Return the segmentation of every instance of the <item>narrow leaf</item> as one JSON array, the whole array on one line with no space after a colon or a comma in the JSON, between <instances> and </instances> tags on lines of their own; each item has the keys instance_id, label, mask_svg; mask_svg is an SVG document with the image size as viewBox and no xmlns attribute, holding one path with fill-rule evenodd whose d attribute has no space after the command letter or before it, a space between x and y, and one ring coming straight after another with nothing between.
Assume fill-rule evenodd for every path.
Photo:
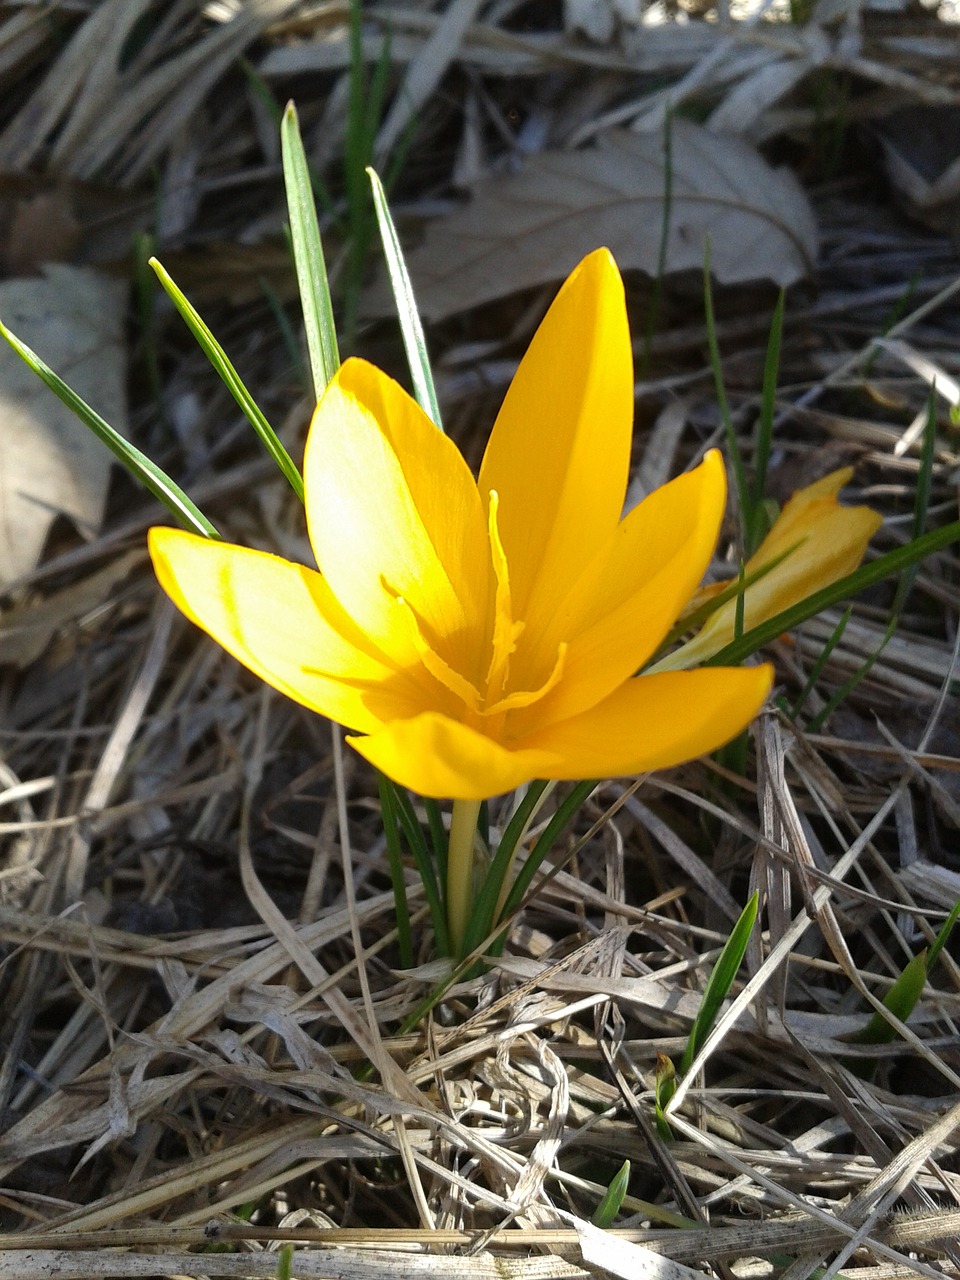
<instances>
[{"instance_id":1,"label":"narrow leaf","mask_svg":"<svg viewBox=\"0 0 960 1280\"><path fill-rule=\"evenodd\" d=\"M500 914L500 920L505 919L518 905L537 871L563 829L597 786L596 780L586 780L576 784L557 809L537 841L533 849L521 868L511 888Z\"/></svg>"},{"instance_id":2,"label":"narrow leaf","mask_svg":"<svg viewBox=\"0 0 960 1280\"><path fill-rule=\"evenodd\" d=\"M270 456L302 502L304 495L303 482L299 471L272 427L248 390L218 341L197 311L156 258L150 258L149 263L164 289L173 302L212 366L233 396L237 404L261 440Z\"/></svg>"},{"instance_id":3,"label":"narrow leaf","mask_svg":"<svg viewBox=\"0 0 960 1280\"><path fill-rule=\"evenodd\" d=\"M319 400L340 364L333 310L309 170L293 102L285 109L281 129L281 145L284 177L298 284L304 318L307 345L316 399Z\"/></svg>"},{"instance_id":4,"label":"narrow leaf","mask_svg":"<svg viewBox=\"0 0 960 1280\"><path fill-rule=\"evenodd\" d=\"M388 780L384 780L391 791L398 819L405 836L419 876L422 882L434 930L437 952L442 955L449 954L449 938L445 911L442 903L434 866L421 827L409 798L405 791Z\"/></svg>"},{"instance_id":5,"label":"narrow leaf","mask_svg":"<svg viewBox=\"0 0 960 1280\"><path fill-rule=\"evenodd\" d=\"M902 1022L908 1020L921 994L926 981L928 969L927 952L923 951L910 960L888 991L883 1001L883 1006ZM877 1011L872 1016L863 1030L855 1034L851 1039L853 1043L876 1045L890 1043L898 1033L895 1027Z\"/></svg>"},{"instance_id":6,"label":"narrow leaf","mask_svg":"<svg viewBox=\"0 0 960 1280\"><path fill-rule=\"evenodd\" d=\"M948 939L957 920L960 915L960 899L958 899L938 933L934 942L928 951L926 963L927 973L931 971Z\"/></svg>"},{"instance_id":7,"label":"narrow leaf","mask_svg":"<svg viewBox=\"0 0 960 1280\"><path fill-rule=\"evenodd\" d=\"M709 356L717 401L724 430L736 486L741 527L742 545L746 547L752 516L752 505L741 453L732 420L723 377L722 361L719 349L713 303L710 267L711 263L711 241L708 235L705 244L703 267L704 308Z\"/></svg>"},{"instance_id":8,"label":"narrow leaf","mask_svg":"<svg viewBox=\"0 0 960 1280\"><path fill-rule=\"evenodd\" d=\"M674 1062L670 1057L658 1050L654 1092L656 1125L660 1138L668 1143L674 1137L666 1115L666 1109L676 1092L677 1086L676 1070Z\"/></svg>"},{"instance_id":9,"label":"narrow leaf","mask_svg":"<svg viewBox=\"0 0 960 1280\"><path fill-rule=\"evenodd\" d=\"M685 1076L713 1026L720 1008L727 996L742 962L758 914L758 893L755 892L746 905L732 931L711 973L682 1058L680 1069L681 1076Z\"/></svg>"},{"instance_id":10,"label":"narrow leaf","mask_svg":"<svg viewBox=\"0 0 960 1280\"><path fill-rule=\"evenodd\" d=\"M0 323L0 334L26 363L58 397L107 447L114 455L171 513L185 528L203 536L219 539L221 535L178 485L144 454L117 432L84 401L28 347Z\"/></svg>"},{"instance_id":11,"label":"narrow leaf","mask_svg":"<svg viewBox=\"0 0 960 1280\"><path fill-rule=\"evenodd\" d=\"M518 842L547 785L543 780L537 780L530 784L527 791L502 835L495 855L489 866L479 893L472 908L464 937L464 953L469 954L489 935L493 927L497 905L501 898L504 883L514 863Z\"/></svg>"},{"instance_id":12,"label":"narrow leaf","mask_svg":"<svg viewBox=\"0 0 960 1280\"><path fill-rule=\"evenodd\" d=\"M424 411L442 431L442 422L422 325L402 251L381 181L373 169L368 167L367 172L372 186L374 202L381 237L416 399Z\"/></svg>"},{"instance_id":13,"label":"narrow leaf","mask_svg":"<svg viewBox=\"0 0 960 1280\"><path fill-rule=\"evenodd\" d=\"M394 898L401 966L409 969L413 964L413 953L409 912L403 871L399 820L395 786L383 775L378 776L381 811L391 882Z\"/></svg>"},{"instance_id":14,"label":"narrow leaf","mask_svg":"<svg viewBox=\"0 0 960 1280\"><path fill-rule=\"evenodd\" d=\"M796 720L800 711L817 682L830 656L842 637L853 611L853 605L848 605L816 660L808 677L790 712L792 719Z\"/></svg>"},{"instance_id":15,"label":"narrow leaf","mask_svg":"<svg viewBox=\"0 0 960 1280\"><path fill-rule=\"evenodd\" d=\"M776 394L779 371L785 301L785 291L781 288L772 320L765 361L760 410L758 420L753 465L752 508L748 543L746 550L748 558L756 551L767 531L766 513L763 501L767 469L771 451L774 422Z\"/></svg>"},{"instance_id":16,"label":"narrow leaf","mask_svg":"<svg viewBox=\"0 0 960 1280\"><path fill-rule=\"evenodd\" d=\"M593 1225L602 1228L608 1227L614 1220L621 1207L628 1188L631 1166L629 1160L625 1160L611 1181L605 1194L593 1215L592 1220Z\"/></svg>"}]
</instances>

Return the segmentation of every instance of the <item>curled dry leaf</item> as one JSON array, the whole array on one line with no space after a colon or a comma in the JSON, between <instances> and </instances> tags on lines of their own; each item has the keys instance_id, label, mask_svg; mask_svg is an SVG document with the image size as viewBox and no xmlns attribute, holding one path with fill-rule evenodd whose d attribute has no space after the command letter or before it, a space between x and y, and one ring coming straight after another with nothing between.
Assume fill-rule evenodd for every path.
<instances>
[{"instance_id":1,"label":"curled dry leaf","mask_svg":"<svg viewBox=\"0 0 960 1280\"><path fill-rule=\"evenodd\" d=\"M667 174L663 137L617 129L598 135L595 147L580 151L547 151L531 157L517 176L487 178L476 186L472 200L462 208L427 225L424 241L408 258L418 303L425 317L435 320L522 289L562 278L592 247L608 245L621 266L656 274L660 256ZM768 279L784 287L809 273L815 264L817 240L814 214L797 180L787 170L771 168L754 148L739 138L713 133L685 120L672 122L670 175L670 224L665 263L667 273L702 268L708 236L713 274L722 284ZM370 310L382 314L393 308L386 288L370 296Z\"/></svg>"},{"instance_id":2,"label":"curled dry leaf","mask_svg":"<svg viewBox=\"0 0 960 1280\"><path fill-rule=\"evenodd\" d=\"M34 374L4 342L0 354L0 413L4 425L0 437L0 586L32 570L39 557L50 526L58 514L70 518L85 537L94 535L103 517L111 462L110 453ZM124 432L126 420L123 285L91 270L49 263L42 278L15 279L0 283L0 319L114 427Z\"/></svg>"}]
</instances>

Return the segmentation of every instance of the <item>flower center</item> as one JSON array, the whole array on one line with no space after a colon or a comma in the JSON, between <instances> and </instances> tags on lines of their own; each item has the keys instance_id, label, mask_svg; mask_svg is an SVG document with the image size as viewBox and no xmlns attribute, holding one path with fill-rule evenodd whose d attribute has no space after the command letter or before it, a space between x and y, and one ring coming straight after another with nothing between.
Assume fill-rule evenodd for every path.
<instances>
[{"instance_id":1,"label":"flower center","mask_svg":"<svg viewBox=\"0 0 960 1280\"><path fill-rule=\"evenodd\" d=\"M466 712L465 721L481 732L496 737L502 732L506 713L529 705L545 696L562 678L568 644L560 642L552 669L536 689L508 691L511 663L526 623L513 617L508 562L498 528L499 495L494 489L489 492L488 531L495 583L494 606L489 662L482 685L470 679L443 657L429 638L428 630L416 609L386 578L381 577L381 586L393 600L420 661L427 672L463 703Z\"/></svg>"},{"instance_id":2,"label":"flower center","mask_svg":"<svg viewBox=\"0 0 960 1280\"><path fill-rule=\"evenodd\" d=\"M496 583L491 659L486 678L482 714L490 716L499 716L507 711L528 705L542 698L561 678L567 651L566 643L560 643L552 670L543 683L535 690L506 693L509 681L511 656L516 652L518 642L526 624L513 618L508 564L498 527L499 496L496 490L489 490L488 529L492 562Z\"/></svg>"}]
</instances>

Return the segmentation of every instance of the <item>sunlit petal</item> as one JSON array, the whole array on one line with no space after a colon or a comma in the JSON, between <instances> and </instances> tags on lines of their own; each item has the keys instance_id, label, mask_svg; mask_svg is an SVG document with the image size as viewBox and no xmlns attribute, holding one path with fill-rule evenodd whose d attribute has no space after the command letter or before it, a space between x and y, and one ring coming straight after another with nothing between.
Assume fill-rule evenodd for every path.
<instances>
[{"instance_id":1,"label":"sunlit petal","mask_svg":"<svg viewBox=\"0 0 960 1280\"><path fill-rule=\"evenodd\" d=\"M405 664L414 658L410 634L393 603L399 595L413 608L427 639L445 661L469 680L477 680L477 651L486 621L486 598L490 577L485 518L474 480L456 446L438 430L398 385L367 362L351 359L342 368L317 406L306 449L304 471L309 532L320 569L339 601L381 648Z\"/></svg>"},{"instance_id":2,"label":"sunlit petal","mask_svg":"<svg viewBox=\"0 0 960 1280\"><path fill-rule=\"evenodd\" d=\"M424 700L424 689L412 676L396 670L349 619L317 572L271 555L201 537L173 528L157 527L149 530L148 545L160 584L180 610L255 674L293 700L359 731L371 731L398 715L407 715Z\"/></svg>"},{"instance_id":3,"label":"sunlit petal","mask_svg":"<svg viewBox=\"0 0 960 1280\"><path fill-rule=\"evenodd\" d=\"M538 645L535 668L549 661L560 635L567 637L569 646L563 680L542 705L530 710L543 724L579 712L597 703L627 678L636 673L657 648L705 572L714 549L725 506L727 481L720 453L711 450L700 466L655 490L627 515L594 563L586 569L552 618L531 618L529 628Z\"/></svg>"},{"instance_id":4,"label":"sunlit petal","mask_svg":"<svg viewBox=\"0 0 960 1280\"><path fill-rule=\"evenodd\" d=\"M716 749L737 735L759 711L772 685L772 668L768 665L745 668L712 668L639 677L627 681L604 701L579 715L557 723L525 738L520 746L555 754L560 762L546 777L563 779L615 777L669 767Z\"/></svg>"},{"instance_id":5,"label":"sunlit petal","mask_svg":"<svg viewBox=\"0 0 960 1280\"><path fill-rule=\"evenodd\" d=\"M783 556L768 573L748 585L743 595L743 627L747 631L857 569L862 560L870 539L882 522L882 517L868 506L846 507L837 503L837 493L851 476L851 469L841 469L791 496L764 541L743 568L747 578ZM715 611L692 640L657 665L660 670L685 668L706 660L734 639L737 602L734 598Z\"/></svg>"},{"instance_id":6,"label":"sunlit petal","mask_svg":"<svg viewBox=\"0 0 960 1280\"><path fill-rule=\"evenodd\" d=\"M594 556L618 523L623 501L629 464L633 409L633 367L622 282L609 252L601 249L587 257L567 280L547 313L520 364L493 428L478 481L483 495L495 489L500 495L499 530L510 566L514 616L521 620L534 610L534 597L556 601Z\"/></svg>"},{"instance_id":7,"label":"sunlit petal","mask_svg":"<svg viewBox=\"0 0 960 1280\"><path fill-rule=\"evenodd\" d=\"M396 721L368 737L347 738L351 745L372 764L396 782L428 797L479 800L511 790L534 777L552 776L549 771L558 764L552 752L536 749L512 751L461 723L438 714L426 713L407 720Z\"/></svg>"}]
</instances>

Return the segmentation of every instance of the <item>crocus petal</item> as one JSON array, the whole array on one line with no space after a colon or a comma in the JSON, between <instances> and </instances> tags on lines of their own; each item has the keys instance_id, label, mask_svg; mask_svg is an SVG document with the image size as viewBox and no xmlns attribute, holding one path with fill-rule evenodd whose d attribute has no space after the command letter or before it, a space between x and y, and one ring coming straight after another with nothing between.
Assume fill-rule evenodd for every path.
<instances>
[{"instance_id":1,"label":"crocus petal","mask_svg":"<svg viewBox=\"0 0 960 1280\"><path fill-rule=\"evenodd\" d=\"M746 588L743 597L743 626L747 631L857 569L863 558L868 542L882 522L882 517L867 506L848 507L839 505L835 497L852 472L847 468L834 472L790 497L761 546L743 568L748 578L779 557L785 557L768 572ZM692 640L657 664L658 671L692 666L714 655L734 639L737 602L734 598L715 611Z\"/></svg>"},{"instance_id":2,"label":"crocus petal","mask_svg":"<svg viewBox=\"0 0 960 1280\"><path fill-rule=\"evenodd\" d=\"M512 751L461 723L436 713L424 713L411 719L394 722L367 737L350 737L346 740L372 764L394 781L427 797L478 800L509 791L534 777L553 776L549 771L558 764L551 752L534 749Z\"/></svg>"},{"instance_id":3,"label":"crocus petal","mask_svg":"<svg viewBox=\"0 0 960 1280\"><path fill-rule=\"evenodd\" d=\"M412 677L395 670L377 652L343 612L318 573L275 556L164 527L151 528L147 541L160 584L180 610L255 674L281 692L309 708L360 731L372 731L396 715L409 715L425 696Z\"/></svg>"},{"instance_id":4,"label":"crocus petal","mask_svg":"<svg viewBox=\"0 0 960 1280\"><path fill-rule=\"evenodd\" d=\"M520 364L491 433L479 476L480 493L499 492L499 529L510 567L514 616L521 620L534 609L534 597L556 601L596 554L619 521L629 465L633 410L632 354L621 279L609 251L599 250L585 259L566 281L547 313Z\"/></svg>"},{"instance_id":5,"label":"crocus petal","mask_svg":"<svg viewBox=\"0 0 960 1280\"><path fill-rule=\"evenodd\" d=\"M653 491L622 520L597 559L581 576L552 618L530 619L529 629L548 663L561 635L569 638L563 680L542 704L530 709L541 725L573 715L593 706L640 668L659 645L704 574L715 547L726 501L726 477L720 453L711 450L700 466Z\"/></svg>"},{"instance_id":6,"label":"crocus petal","mask_svg":"<svg viewBox=\"0 0 960 1280\"><path fill-rule=\"evenodd\" d=\"M528 736L519 746L554 754L560 762L546 776L559 779L623 776L669 767L696 757L721 746L739 733L759 711L772 685L772 667L767 665L744 668L713 668L635 677L588 711Z\"/></svg>"},{"instance_id":7,"label":"crocus petal","mask_svg":"<svg viewBox=\"0 0 960 1280\"><path fill-rule=\"evenodd\" d=\"M483 636L490 571L485 518L476 485L461 454L396 383L365 361L351 360L342 367L317 406L306 447L304 475L309 533L320 570L345 609L384 651L406 666L415 657L408 615L396 606L398 596L417 618L422 634L444 661L468 680L477 681L478 635Z\"/></svg>"}]
</instances>

